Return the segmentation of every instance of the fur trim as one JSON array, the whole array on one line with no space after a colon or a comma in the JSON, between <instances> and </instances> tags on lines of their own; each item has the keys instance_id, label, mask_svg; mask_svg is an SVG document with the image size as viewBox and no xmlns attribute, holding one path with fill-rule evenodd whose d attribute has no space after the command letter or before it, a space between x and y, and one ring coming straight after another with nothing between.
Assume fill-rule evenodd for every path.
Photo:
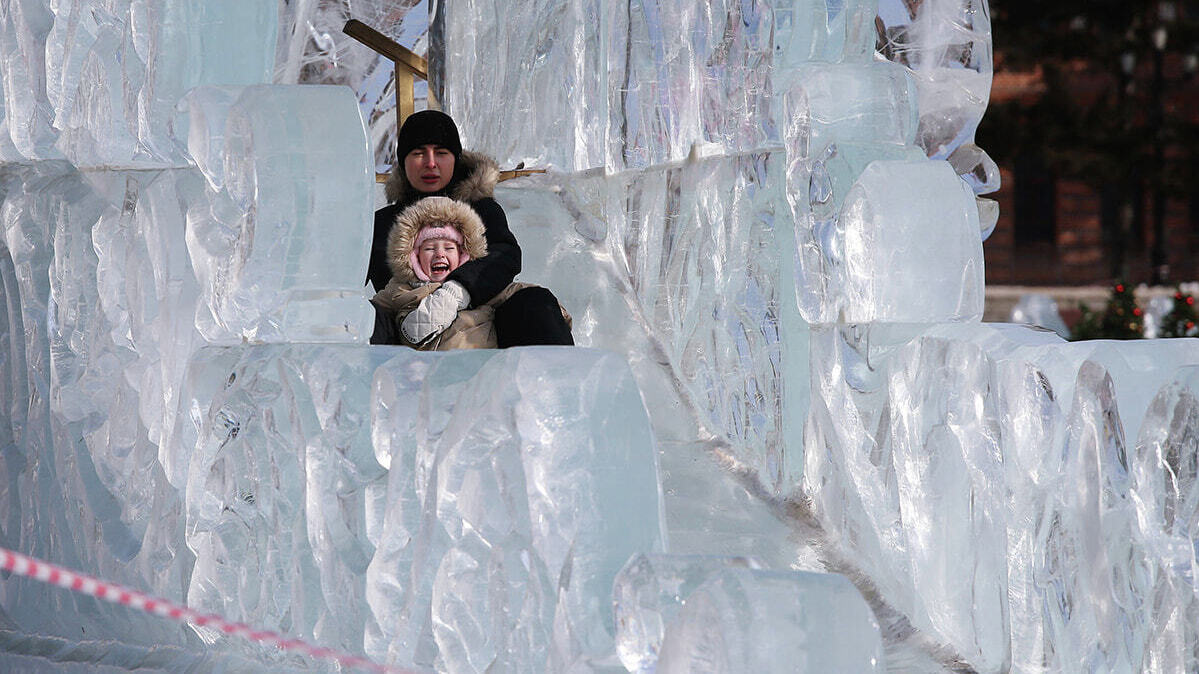
<instances>
[{"instance_id":1,"label":"fur trim","mask_svg":"<svg viewBox=\"0 0 1199 674\"><path fill-rule=\"evenodd\" d=\"M464 251L472 259L479 259L487 254L485 228L479 216L468 204L445 197L427 197L411 205L399 214L388 235L387 258L393 277L405 283L414 284L421 282L411 266L410 254L413 250L416 238L422 228L428 225L447 226L457 229L462 234Z\"/></svg>"},{"instance_id":2,"label":"fur trim","mask_svg":"<svg viewBox=\"0 0 1199 674\"><path fill-rule=\"evenodd\" d=\"M460 159L464 163L465 177L451 189L451 196L459 201L472 202L493 196L495 188L499 180L499 170L497 162L492 158L480 153L468 152L463 152Z\"/></svg>"},{"instance_id":3,"label":"fur trim","mask_svg":"<svg viewBox=\"0 0 1199 674\"><path fill-rule=\"evenodd\" d=\"M481 153L463 151L456 161L462 163L462 173L465 177L450 188L449 196L460 201L473 202L483 198L493 196L495 187L499 179L499 168L495 160ZM401 203L410 198L419 198L420 192L411 187L404 174L402 161L397 161L385 186L385 196L389 203Z\"/></svg>"}]
</instances>

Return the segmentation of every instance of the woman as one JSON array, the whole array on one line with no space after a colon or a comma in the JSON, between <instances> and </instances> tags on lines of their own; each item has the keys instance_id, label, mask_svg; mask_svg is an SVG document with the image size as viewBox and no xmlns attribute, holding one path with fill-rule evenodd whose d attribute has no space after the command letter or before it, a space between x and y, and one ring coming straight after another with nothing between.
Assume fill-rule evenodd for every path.
<instances>
[{"instance_id":1,"label":"woman","mask_svg":"<svg viewBox=\"0 0 1199 674\"><path fill-rule=\"evenodd\" d=\"M483 221L488 255L468 261L452 271L438 289L422 300L419 307L402 319L382 308L377 311L374 343L392 343L381 335L396 334L395 325L380 326L380 322L401 322L407 333L420 343L441 332L453 322L458 311L486 304L511 283L521 267L521 251L509 227L503 210L492 196L500 174L494 160L481 154L463 151L454 120L440 111L428 110L413 114L402 124L397 143L397 160L402 164L387 185L387 197L392 203L376 212L374 236L367 277L377 291L384 288L392 276L387 263L387 237L399 213L423 197L444 196L467 203ZM545 288L531 287L519 290L496 308L495 325L499 347L539 344L574 344L569 327L563 319L557 299Z\"/></svg>"}]
</instances>

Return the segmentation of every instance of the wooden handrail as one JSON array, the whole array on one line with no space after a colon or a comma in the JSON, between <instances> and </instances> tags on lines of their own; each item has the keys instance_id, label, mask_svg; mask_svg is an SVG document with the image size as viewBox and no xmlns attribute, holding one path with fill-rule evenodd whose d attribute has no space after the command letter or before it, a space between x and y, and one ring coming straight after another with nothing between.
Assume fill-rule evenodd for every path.
<instances>
[{"instance_id":1,"label":"wooden handrail","mask_svg":"<svg viewBox=\"0 0 1199 674\"><path fill-rule=\"evenodd\" d=\"M542 174L547 173L547 169L529 169L517 168L519 169L504 170L499 173L498 183L515 178L523 177L535 174Z\"/></svg>"},{"instance_id":2,"label":"wooden handrail","mask_svg":"<svg viewBox=\"0 0 1199 674\"><path fill-rule=\"evenodd\" d=\"M394 66L397 118L397 134L404 121L415 111L414 82L416 77L428 81L428 64L427 60L362 22L355 19L349 19L343 28L343 32L379 54L392 61ZM546 173L546 169L525 169L522 163L513 169L500 172L499 182L538 173ZM439 108L431 90L427 94L428 108L433 109ZM376 183L386 183L390 174L376 174Z\"/></svg>"},{"instance_id":3,"label":"wooden handrail","mask_svg":"<svg viewBox=\"0 0 1199 674\"><path fill-rule=\"evenodd\" d=\"M428 81L428 64L427 60L356 19L349 19L343 28L343 32L393 62L397 115L397 132L404 122L415 110L415 78ZM428 107L434 109L438 108L431 89L427 95Z\"/></svg>"},{"instance_id":4,"label":"wooden handrail","mask_svg":"<svg viewBox=\"0 0 1199 674\"><path fill-rule=\"evenodd\" d=\"M355 19L349 19L343 28L343 32L358 41L397 64L405 66L411 73L427 81L428 77L428 65L427 60L367 25Z\"/></svg>"},{"instance_id":5,"label":"wooden handrail","mask_svg":"<svg viewBox=\"0 0 1199 674\"><path fill-rule=\"evenodd\" d=\"M547 173L547 169L525 169L512 169L500 171L498 181L496 182L503 182L512 179L537 174L543 174ZM388 182L391 177L392 173L376 173L376 183L382 184Z\"/></svg>"}]
</instances>

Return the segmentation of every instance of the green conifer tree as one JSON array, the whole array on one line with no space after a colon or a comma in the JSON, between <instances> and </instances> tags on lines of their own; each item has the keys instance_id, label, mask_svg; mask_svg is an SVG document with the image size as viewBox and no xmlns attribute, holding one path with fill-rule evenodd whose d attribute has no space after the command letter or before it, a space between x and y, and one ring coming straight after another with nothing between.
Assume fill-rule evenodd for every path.
<instances>
[{"instance_id":1,"label":"green conifer tree","mask_svg":"<svg viewBox=\"0 0 1199 674\"><path fill-rule=\"evenodd\" d=\"M1196 312L1194 296L1179 289L1174 294L1174 303L1171 311L1163 317L1159 335L1164 338L1173 337L1193 337L1199 335L1199 316Z\"/></svg>"},{"instance_id":2,"label":"green conifer tree","mask_svg":"<svg viewBox=\"0 0 1199 674\"><path fill-rule=\"evenodd\" d=\"M1132 288L1119 280L1112 289L1107 306L1102 313L1096 313L1083 306L1082 315L1072 331L1071 340L1096 339L1138 339L1143 337L1143 310L1137 307Z\"/></svg>"}]
</instances>

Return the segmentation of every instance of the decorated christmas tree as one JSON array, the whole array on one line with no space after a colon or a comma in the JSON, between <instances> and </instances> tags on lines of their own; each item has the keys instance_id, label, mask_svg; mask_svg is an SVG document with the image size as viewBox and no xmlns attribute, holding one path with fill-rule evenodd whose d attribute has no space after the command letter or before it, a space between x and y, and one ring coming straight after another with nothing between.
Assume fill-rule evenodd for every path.
<instances>
[{"instance_id":1,"label":"decorated christmas tree","mask_svg":"<svg viewBox=\"0 0 1199 674\"><path fill-rule=\"evenodd\" d=\"M1193 295L1178 289L1174 296L1174 303L1171 311L1163 317L1159 336L1164 337L1193 337L1199 335L1199 315L1196 314L1195 299Z\"/></svg>"},{"instance_id":2,"label":"decorated christmas tree","mask_svg":"<svg viewBox=\"0 0 1199 674\"><path fill-rule=\"evenodd\" d=\"M1096 339L1137 339L1143 337L1143 310L1137 307L1132 289L1124 282L1116 282L1113 287L1106 308L1102 313L1092 312L1086 305L1081 306L1082 315L1072 330L1071 340Z\"/></svg>"}]
</instances>

